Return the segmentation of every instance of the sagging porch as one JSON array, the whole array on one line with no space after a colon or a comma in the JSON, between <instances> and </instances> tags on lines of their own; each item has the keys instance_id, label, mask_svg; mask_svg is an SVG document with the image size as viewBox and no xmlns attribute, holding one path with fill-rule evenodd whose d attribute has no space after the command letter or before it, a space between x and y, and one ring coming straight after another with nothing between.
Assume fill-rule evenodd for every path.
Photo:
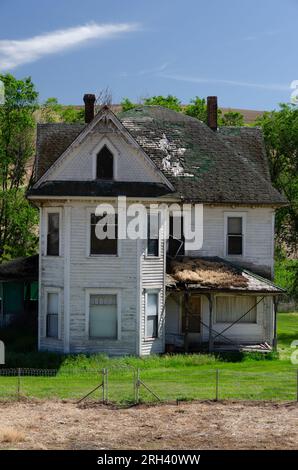
<instances>
[{"instance_id":1,"label":"sagging porch","mask_svg":"<svg viewBox=\"0 0 298 470\"><path fill-rule=\"evenodd\" d=\"M194 352L203 350L214 351L229 351L233 350L266 352L276 348L276 315L278 298L284 291L268 280L219 258L183 258L172 260L168 263L165 325L166 335L166 351L173 352L177 351Z\"/></svg>"}]
</instances>

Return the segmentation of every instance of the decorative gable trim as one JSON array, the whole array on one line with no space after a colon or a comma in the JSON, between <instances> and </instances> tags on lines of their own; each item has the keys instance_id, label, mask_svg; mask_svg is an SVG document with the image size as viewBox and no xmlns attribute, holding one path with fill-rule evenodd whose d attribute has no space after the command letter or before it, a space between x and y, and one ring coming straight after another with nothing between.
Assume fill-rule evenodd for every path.
<instances>
[{"instance_id":1,"label":"decorative gable trim","mask_svg":"<svg viewBox=\"0 0 298 470\"><path fill-rule=\"evenodd\" d=\"M68 147L60 156L41 177L32 188L37 188L51 176L62 164L67 156L81 144L82 144L88 135L93 132L98 124L102 121L106 124L111 121L128 143L134 147L143 157L146 162L168 187L171 191L175 191L174 187L164 174L160 171L156 165L129 132L112 111L107 106L103 106L95 117L82 131Z\"/></svg>"}]
</instances>

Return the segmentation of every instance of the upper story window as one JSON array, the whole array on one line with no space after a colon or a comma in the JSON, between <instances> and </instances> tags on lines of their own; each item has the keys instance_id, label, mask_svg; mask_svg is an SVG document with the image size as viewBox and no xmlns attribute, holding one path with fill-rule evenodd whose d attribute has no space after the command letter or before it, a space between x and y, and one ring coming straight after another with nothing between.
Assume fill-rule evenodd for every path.
<instances>
[{"instance_id":1,"label":"upper story window","mask_svg":"<svg viewBox=\"0 0 298 470\"><path fill-rule=\"evenodd\" d=\"M153 256L158 257L159 255L159 215L158 213L154 214L150 213L152 214L148 214L147 221L147 256Z\"/></svg>"},{"instance_id":2,"label":"upper story window","mask_svg":"<svg viewBox=\"0 0 298 470\"><path fill-rule=\"evenodd\" d=\"M243 217L239 216L228 216L227 219L227 255L243 255Z\"/></svg>"},{"instance_id":3,"label":"upper story window","mask_svg":"<svg viewBox=\"0 0 298 470\"><path fill-rule=\"evenodd\" d=\"M114 177L114 158L112 153L105 144L98 154L97 157L96 175L97 179L105 179L112 180Z\"/></svg>"},{"instance_id":4,"label":"upper story window","mask_svg":"<svg viewBox=\"0 0 298 470\"><path fill-rule=\"evenodd\" d=\"M105 214L101 216L96 216L95 214L91 214L91 218L90 222L91 226L90 237L90 255L117 255L118 245L117 241L118 237L118 214L108 216ZM102 224L100 232L106 234L105 238L98 236L96 228L97 224Z\"/></svg>"},{"instance_id":5,"label":"upper story window","mask_svg":"<svg viewBox=\"0 0 298 470\"><path fill-rule=\"evenodd\" d=\"M173 257L185 254L185 240L184 233L183 216L169 216L169 234L168 247L167 251L169 256Z\"/></svg>"},{"instance_id":6,"label":"upper story window","mask_svg":"<svg viewBox=\"0 0 298 470\"><path fill-rule=\"evenodd\" d=\"M47 247L46 254L49 256L59 256L59 238L60 238L59 234L60 226L59 228L60 222L60 216L59 212L49 212L47 215Z\"/></svg>"}]
</instances>

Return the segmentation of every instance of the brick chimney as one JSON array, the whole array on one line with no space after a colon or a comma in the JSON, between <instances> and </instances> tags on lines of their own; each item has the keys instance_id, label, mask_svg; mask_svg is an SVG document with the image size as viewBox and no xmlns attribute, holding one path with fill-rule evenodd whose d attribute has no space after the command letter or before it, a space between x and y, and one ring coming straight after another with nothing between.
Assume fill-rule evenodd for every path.
<instances>
[{"instance_id":1,"label":"brick chimney","mask_svg":"<svg viewBox=\"0 0 298 470\"><path fill-rule=\"evenodd\" d=\"M217 125L217 111L218 107L217 102L217 96L208 96L207 99L207 124L212 130L216 131L218 126Z\"/></svg>"},{"instance_id":2,"label":"brick chimney","mask_svg":"<svg viewBox=\"0 0 298 470\"><path fill-rule=\"evenodd\" d=\"M94 106L96 98L94 94L85 94L83 98L85 105L85 123L89 123L93 120L94 116Z\"/></svg>"}]
</instances>

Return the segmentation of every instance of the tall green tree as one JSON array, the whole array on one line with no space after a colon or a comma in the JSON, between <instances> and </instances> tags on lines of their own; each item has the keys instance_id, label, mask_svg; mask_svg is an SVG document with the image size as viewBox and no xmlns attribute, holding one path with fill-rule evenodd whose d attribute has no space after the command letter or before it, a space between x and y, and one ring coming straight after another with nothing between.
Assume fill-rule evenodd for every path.
<instances>
[{"instance_id":1,"label":"tall green tree","mask_svg":"<svg viewBox=\"0 0 298 470\"><path fill-rule=\"evenodd\" d=\"M298 246L298 107L290 104L281 104L279 110L264 113L261 117L257 119L256 124L261 126L264 135L266 148L270 166L271 176L274 186L286 196L289 202L288 206L280 209L277 213L276 226L279 241L284 242L286 247L293 252L297 252Z\"/></svg>"},{"instance_id":2,"label":"tall green tree","mask_svg":"<svg viewBox=\"0 0 298 470\"><path fill-rule=\"evenodd\" d=\"M29 164L34 154L35 126L34 112L37 108L37 99L38 95L30 78L18 80L10 74L0 75L0 80L4 83L5 97L4 103L0 105L0 260L7 259L32 253L36 249L37 238L36 234L37 212L24 197L25 190L29 183L31 175L29 170L33 166Z\"/></svg>"},{"instance_id":3,"label":"tall green tree","mask_svg":"<svg viewBox=\"0 0 298 470\"><path fill-rule=\"evenodd\" d=\"M220 115L219 120L219 126L235 126L239 127L240 126L244 126L244 117L240 112L236 111L232 111L230 110L225 113Z\"/></svg>"},{"instance_id":4,"label":"tall green tree","mask_svg":"<svg viewBox=\"0 0 298 470\"><path fill-rule=\"evenodd\" d=\"M197 96L195 98L191 99L190 103L186 106L184 110L185 114L186 114L192 117L196 118L205 123L207 123L207 107L206 100Z\"/></svg>"},{"instance_id":5,"label":"tall green tree","mask_svg":"<svg viewBox=\"0 0 298 470\"><path fill-rule=\"evenodd\" d=\"M157 95L159 96L154 96L144 99L144 104L147 105L151 105L160 106L171 109L177 111L182 111L182 108L180 100L176 97L172 95L163 96L161 95Z\"/></svg>"},{"instance_id":6,"label":"tall green tree","mask_svg":"<svg viewBox=\"0 0 298 470\"><path fill-rule=\"evenodd\" d=\"M46 100L40 107L37 113L37 120L40 122L47 123L64 122L69 123L84 122L84 111L83 107L78 108L74 106L64 106L58 102L57 98L51 97Z\"/></svg>"}]
</instances>

